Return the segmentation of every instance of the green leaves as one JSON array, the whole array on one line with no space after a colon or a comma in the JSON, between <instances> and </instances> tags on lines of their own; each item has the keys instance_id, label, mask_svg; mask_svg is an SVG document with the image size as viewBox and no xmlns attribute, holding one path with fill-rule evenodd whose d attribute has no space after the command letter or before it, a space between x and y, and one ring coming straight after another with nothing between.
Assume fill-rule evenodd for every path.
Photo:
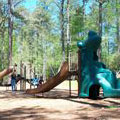
<instances>
[{"instance_id":1,"label":"green leaves","mask_svg":"<svg viewBox=\"0 0 120 120\"><path fill-rule=\"evenodd\" d=\"M19 64L21 58L24 62L31 61L33 65L37 67L42 72L44 57L45 54L46 58L46 69L48 72L50 67L55 68L55 71L60 64L62 59L62 49L61 51L62 46L60 42L60 19L59 13L61 8L60 1L56 0L38 0L37 5L34 11L30 11L25 8L24 4L16 4L23 0L14 0L13 3L14 9L12 10L13 20L13 60ZM77 46L76 44L78 40L84 40L89 30L93 30L98 31L99 21L99 4L95 0L91 1L85 0L85 6L83 6L83 1L71 0L70 3L70 34L71 44L69 47L70 51L77 52ZM113 0L111 1L106 1L103 5L102 15L103 19L103 24L102 29L103 27L102 48L102 60L110 67L115 70L119 70L119 58L119 54L117 54L119 43L116 38L116 25L117 17L119 18L120 14L116 14L116 8L120 9L120 4ZM7 11L8 7L6 1L0 1L0 31L1 35L5 32L3 47L0 48L0 51L4 50L5 55L5 63L7 66L8 43L8 35L7 31L8 25L8 15ZM65 51L67 51L67 15L67 0L65 0L63 13L64 17L64 27ZM1 36L0 41L2 45L2 38ZM111 40L113 44L108 44ZM120 18L118 22L120 25ZM113 55L110 53L114 53Z\"/></svg>"}]
</instances>

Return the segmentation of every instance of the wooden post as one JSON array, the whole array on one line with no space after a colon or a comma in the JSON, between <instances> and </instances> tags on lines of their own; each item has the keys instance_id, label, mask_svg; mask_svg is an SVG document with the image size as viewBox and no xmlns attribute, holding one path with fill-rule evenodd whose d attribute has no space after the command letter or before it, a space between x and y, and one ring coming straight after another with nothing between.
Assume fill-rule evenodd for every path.
<instances>
[{"instance_id":1,"label":"wooden post","mask_svg":"<svg viewBox=\"0 0 120 120\"><path fill-rule=\"evenodd\" d=\"M23 64L21 60L20 62L20 74L22 78L23 76ZM21 79L20 82L20 90L23 90L22 81Z\"/></svg>"},{"instance_id":2,"label":"wooden post","mask_svg":"<svg viewBox=\"0 0 120 120\"><path fill-rule=\"evenodd\" d=\"M13 69L14 74L17 76L17 64L15 62ZM15 85L15 90L17 90L17 82Z\"/></svg>"},{"instance_id":3,"label":"wooden post","mask_svg":"<svg viewBox=\"0 0 120 120\"><path fill-rule=\"evenodd\" d=\"M26 79L26 66L24 66L24 79ZM26 80L24 80L23 83L24 84L23 87L25 91L26 89Z\"/></svg>"},{"instance_id":4,"label":"wooden post","mask_svg":"<svg viewBox=\"0 0 120 120\"><path fill-rule=\"evenodd\" d=\"M32 66L30 62L30 90L32 88L31 84L31 80L32 76L31 77L32 70Z\"/></svg>"},{"instance_id":5,"label":"wooden post","mask_svg":"<svg viewBox=\"0 0 120 120\"><path fill-rule=\"evenodd\" d=\"M71 98L71 79L69 79L69 95Z\"/></svg>"},{"instance_id":6,"label":"wooden post","mask_svg":"<svg viewBox=\"0 0 120 120\"><path fill-rule=\"evenodd\" d=\"M81 49L79 49L78 52L78 98L81 91L81 82L82 78L81 73Z\"/></svg>"},{"instance_id":7,"label":"wooden post","mask_svg":"<svg viewBox=\"0 0 120 120\"><path fill-rule=\"evenodd\" d=\"M24 65L21 60L20 65L20 73L21 77L25 77ZM22 91L26 89L26 83L24 79L21 79L20 82L20 90Z\"/></svg>"},{"instance_id":8,"label":"wooden post","mask_svg":"<svg viewBox=\"0 0 120 120\"><path fill-rule=\"evenodd\" d=\"M69 51L69 72L71 69L71 53ZM69 77L69 95L71 98L71 81Z\"/></svg>"},{"instance_id":9,"label":"wooden post","mask_svg":"<svg viewBox=\"0 0 120 120\"><path fill-rule=\"evenodd\" d=\"M20 75L22 78L22 67L21 69L22 65L22 61L20 61ZM21 78L20 80L20 91L21 89Z\"/></svg>"},{"instance_id":10,"label":"wooden post","mask_svg":"<svg viewBox=\"0 0 120 120\"><path fill-rule=\"evenodd\" d=\"M36 68L34 66L34 78L36 74Z\"/></svg>"}]
</instances>

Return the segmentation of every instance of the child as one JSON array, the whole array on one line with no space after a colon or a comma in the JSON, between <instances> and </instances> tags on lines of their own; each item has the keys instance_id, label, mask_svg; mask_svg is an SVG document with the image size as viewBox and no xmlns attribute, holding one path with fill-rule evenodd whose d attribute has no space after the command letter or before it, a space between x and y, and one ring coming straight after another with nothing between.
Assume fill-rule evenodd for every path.
<instances>
[{"instance_id":1,"label":"child","mask_svg":"<svg viewBox=\"0 0 120 120\"><path fill-rule=\"evenodd\" d=\"M45 81L43 81L43 78L44 77L40 76L39 83L39 85L43 85L41 84Z\"/></svg>"},{"instance_id":2,"label":"child","mask_svg":"<svg viewBox=\"0 0 120 120\"><path fill-rule=\"evenodd\" d=\"M15 91L16 85L16 76L14 72L11 76L11 83L12 91Z\"/></svg>"},{"instance_id":3,"label":"child","mask_svg":"<svg viewBox=\"0 0 120 120\"><path fill-rule=\"evenodd\" d=\"M38 80L37 75L34 76L36 77L32 79L32 83L34 86L38 85Z\"/></svg>"}]
</instances>

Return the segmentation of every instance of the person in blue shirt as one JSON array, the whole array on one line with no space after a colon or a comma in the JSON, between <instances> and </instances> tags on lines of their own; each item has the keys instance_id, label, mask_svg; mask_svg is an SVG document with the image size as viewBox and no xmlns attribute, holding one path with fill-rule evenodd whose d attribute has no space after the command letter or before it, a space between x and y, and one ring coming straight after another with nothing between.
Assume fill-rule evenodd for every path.
<instances>
[{"instance_id":1,"label":"person in blue shirt","mask_svg":"<svg viewBox=\"0 0 120 120\"><path fill-rule=\"evenodd\" d=\"M32 83L34 86L38 85L38 81L39 81L37 77L37 75L34 76L36 77L32 79Z\"/></svg>"},{"instance_id":2,"label":"person in blue shirt","mask_svg":"<svg viewBox=\"0 0 120 120\"><path fill-rule=\"evenodd\" d=\"M11 76L11 83L12 91L15 91L16 85L16 76L14 72Z\"/></svg>"}]
</instances>

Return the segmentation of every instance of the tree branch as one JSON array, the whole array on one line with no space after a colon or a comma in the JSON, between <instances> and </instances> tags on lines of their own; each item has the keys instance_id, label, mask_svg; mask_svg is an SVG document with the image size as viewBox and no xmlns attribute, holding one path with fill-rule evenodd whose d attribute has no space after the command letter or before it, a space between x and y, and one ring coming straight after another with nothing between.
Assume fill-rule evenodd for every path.
<instances>
[{"instance_id":1,"label":"tree branch","mask_svg":"<svg viewBox=\"0 0 120 120\"><path fill-rule=\"evenodd\" d=\"M20 3L24 1L25 0L21 0L19 1L15 3L14 3L13 7L14 5L14 8L18 6Z\"/></svg>"}]
</instances>

